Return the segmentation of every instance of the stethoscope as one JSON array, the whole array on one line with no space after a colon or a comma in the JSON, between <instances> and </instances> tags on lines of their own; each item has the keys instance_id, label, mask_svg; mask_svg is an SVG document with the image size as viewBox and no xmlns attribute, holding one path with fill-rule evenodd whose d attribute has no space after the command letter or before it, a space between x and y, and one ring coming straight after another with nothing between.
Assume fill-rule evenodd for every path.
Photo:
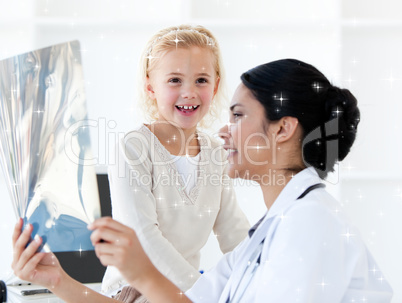
<instances>
[{"instance_id":1,"label":"stethoscope","mask_svg":"<svg viewBox=\"0 0 402 303\"><path fill-rule=\"evenodd\" d=\"M237 303L241 301L247 289L255 275L256 272L261 263L261 258L263 246L265 239L265 237L259 244L251 256L248 261L245 269L235 290L231 297L230 293L226 303ZM319 183L311 186L306 189L297 199L297 200L301 199L314 189L326 187L323 183Z\"/></svg>"}]
</instances>

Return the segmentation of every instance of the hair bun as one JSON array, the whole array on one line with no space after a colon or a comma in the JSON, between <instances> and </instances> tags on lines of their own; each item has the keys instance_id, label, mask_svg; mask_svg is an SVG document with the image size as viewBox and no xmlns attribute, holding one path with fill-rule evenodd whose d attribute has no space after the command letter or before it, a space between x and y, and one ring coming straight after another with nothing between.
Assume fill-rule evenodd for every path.
<instances>
[{"instance_id":1,"label":"hair bun","mask_svg":"<svg viewBox=\"0 0 402 303\"><path fill-rule=\"evenodd\" d=\"M348 89L343 89L331 85L328 89L325 98L325 110L326 122L330 121L334 119L338 119L338 127L339 149L338 160L342 161L349 152L352 145L355 140L358 125L360 121L360 112L357 106L357 100Z\"/></svg>"}]
</instances>

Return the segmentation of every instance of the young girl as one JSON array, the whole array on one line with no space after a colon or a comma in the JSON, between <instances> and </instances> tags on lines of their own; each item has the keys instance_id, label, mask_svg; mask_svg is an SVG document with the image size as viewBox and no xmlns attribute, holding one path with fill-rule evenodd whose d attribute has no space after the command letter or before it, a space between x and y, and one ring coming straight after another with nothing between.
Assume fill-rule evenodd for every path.
<instances>
[{"instance_id":1,"label":"young girl","mask_svg":"<svg viewBox=\"0 0 402 303\"><path fill-rule=\"evenodd\" d=\"M153 122L126 134L118 146L119 164L108 168L111 190L113 218L133 228L154 265L182 291L188 290L199 277L200 251L207 241L212 230L216 235L223 253L230 251L245 238L249 225L244 215L237 204L232 186L226 175L224 161L227 154L218 142L198 130L200 124L207 125L208 115L216 118L222 102L223 67L218 43L209 30L199 26L194 27L184 25L161 30L148 42L141 60L141 82L143 104ZM121 275L115 268L109 267L104 277L102 291L113 296L126 284ZM124 289L116 298L122 298L128 295Z\"/></svg>"}]
</instances>

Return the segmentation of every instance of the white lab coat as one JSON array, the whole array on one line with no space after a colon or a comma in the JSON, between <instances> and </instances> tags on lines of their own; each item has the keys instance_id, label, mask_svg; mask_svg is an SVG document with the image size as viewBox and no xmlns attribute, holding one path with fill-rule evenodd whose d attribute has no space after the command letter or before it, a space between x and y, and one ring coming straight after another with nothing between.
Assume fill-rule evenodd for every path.
<instances>
[{"instance_id":1,"label":"white lab coat","mask_svg":"<svg viewBox=\"0 0 402 303\"><path fill-rule=\"evenodd\" d=\"M235 302L278 302L285 303L304 302L308 303L357 302L383 303L391 301L392 290L360 237L359 233L344 214L338 202L322 188L314 189L301 199L297 199L307 188L321 181L314 169L308 168L299 173L291 180L278 197L251 237L246 238L235 250L225 255L213 270L204 274L186 294L194 302L212 302L227 303L229 297ZM260 266L255 269L256 252L259 246L262 248ZM252 259L251 266L246 266ZM253 269L255 274L249 274ZM233 296L237 288L237 294Z\"/></svg>"}]
</instances>

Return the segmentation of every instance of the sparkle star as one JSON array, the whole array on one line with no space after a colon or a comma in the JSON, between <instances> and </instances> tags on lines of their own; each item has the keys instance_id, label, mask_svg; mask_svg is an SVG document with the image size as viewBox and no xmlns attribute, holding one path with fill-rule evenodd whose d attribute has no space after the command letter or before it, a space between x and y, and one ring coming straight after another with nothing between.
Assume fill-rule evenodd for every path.
<instances>
[{"instance_id":1,"label":"sparkle star","mask_svg":"<svg viewBox=\"0 0 402 303\"><path fill-rule=\"evenodd\" d=\"M175 42L176 46L176 50L179 42L183 42L185 40L182 40L178 39L177 35L177 31L176 34L176 38L174 40L170 40L174 42Z\"/></svg>"},{"instance_id":2,"label":"sparkle star","mask_svg":"<svg viewBox=\"0 0 402 303\"><path fill-rule=\"evenodd\" d=\"M349 78L345 80L343 80L349 84L349 88L352 84L352 82L356 81L352 79L350 75Z\"/></svg>"},{"instance_id":3,"label":"sparkle star","mask_svg":"<svg viewBox=\"0 0 402 303\"><path fill-rule=\"evenodd\" d=\"M43 110L37 109L37 110L33 112L38 114L38 115L44 112Z\"/></svg>"},{"instance_id":4,"label":"sparkle star","mask_svg":"<svg viewBox=\"0 0 402 303\"><path fill-rule=\"evenodd\" d=\"M257 45L255 45L252 41L246 46L251 50L249 51L255 51L253 50L257 49Z\"/></svg>"},{"instance_id":5,"label":"sparkle star","mask_svg":"<svg viewBox=\"0 0 402 303\"><path fill-rule=\"evenodd\" d=\"M283 96L282 91L279 96L275 94L273 97L276 101L280 101L280 106L284 105L283 104L283 101L289 100Z\"/></svg>"},{"instance_id":6,"label":"sparkle star","mask_svg":"<svg viewBox=\"0 0 402 303\"><path fill-rule=\"evenodd\" d=\"M314 90L318 93L323 87L321 86L319 82L314 82L312 86Z\"/></svg>"},{"instance_id":7,"label":"sparkle star","mask_svg":"<svg viewBox=\"0 0 402 303\"><path fill-rule=\"evenodd\" d=\"M381 80L386 81L390 83L391 90L393 87L393 85L395 81L402 80L394 77L392 71L390 75L388 78L383 79Z\"/></svg>"},{"instance_id":8,"label":"sparkle star","mask_svg":"<svg viewBox=\"0 0 402 303\"><path fill-rule=\"evenodd\" d=\"M352 234L349 232L349 228L345 234L340 234L345 237L346 237L347 241L349 242L350 237L354 236L354 234Z\"/></svg>"},{"instance_id":9,"label":"sparkle star","mask_svg":"<svg viewBox=\"0 0 402 303\"><path fill-rule=\"evenodd\" d=\"M376 273L377 271L378 273L379 269L378 271L374 265L373 269L372 269L368 271L373 272L374 276Z\"/></svg>"},{"instance_id":10,"label":"sparkle star","mask_svg":"<svg viewBox=\"0 0 402 303\"><path fill-rule=\"evenodd\" d=\"M350 162L349 161L347 166L343 166L349 171L350 171L354 168L356 168L352 166Z\"/></svg>"},{"instance_id":11,"label":"sparkle star","mask_svg":"<svg viewBox=\"0 0 402 303\"><path fill-rule=\"evenodd\" d=\"M328 286L330 284L326 283L325 282L323 278L322 280L319 284L318 282L318 285L321 286L323 291L325 290L325 286Z\"/></svg>"},{"instance_id":12,"label":"sparkle star","mask_svg":"<svg viewBox=\"0 0 402 303\"><path fill-rule=\"evenodd\" d=\"M336 115L337 116L344 111L340 110L337 106L336 108L337 109L333 111L334 115L335 113Z\"/></svg>"},{"instance_id":13,"label":"sparkle star","mask_svg":"<svg viewBox=\"0 0 402 303\"><path fill-rule=\"evenodd\" d=\"M353 58L351 61L353 65L355 65L360 61L356 60L356 58Z\"/></svg>"},{"instance_id":14,"label":"sparkle star","mask_svg":"<svg viewBox=\"0 0 402 303\"><path fill-rule=\"evenodd\" d=\"M80 257L82 256L82 252L83 250L81 245L80 243L80 248L78 249Z\"/></svg>"},{"instance_id":15,"label":"sparkle star","mask_svg":"<svg viewBox=\"0 0 402 303\"><path fill-rule=\"evenodd\" d=\"M155 57L150 54L146 57L149 61L150 62L154 59L158 58L160 57Z\"/></svg>"}]
</instances>

